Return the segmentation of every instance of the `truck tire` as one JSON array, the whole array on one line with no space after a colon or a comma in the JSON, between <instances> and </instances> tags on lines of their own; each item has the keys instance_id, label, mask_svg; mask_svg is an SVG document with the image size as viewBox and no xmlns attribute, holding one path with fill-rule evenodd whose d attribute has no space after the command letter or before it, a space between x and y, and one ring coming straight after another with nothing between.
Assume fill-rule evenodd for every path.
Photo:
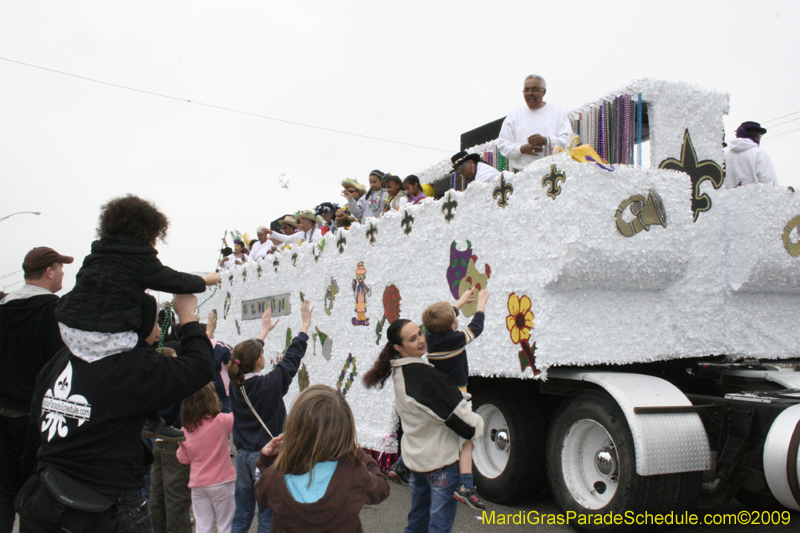
<instances>
[{"instance_id":1,"label":"truck tire","mask_svg":"<svg viewBox=\"0 0 800 533\"><path fill-rule=\"evenodd\" d=\"M664 514L673 511L676 515L692 507L695 502L700 483L700 472L640 477L636 472L636 460L633 439L624 414L610 395L600 391L586 391L563 403L555 413L547 440L547 471L552 494L558 505L566 512L574 512L579 518L570 524L578 530L592 532L632 531L648 529L648 524L635 524L636 517L646 512ZM592 515L622 517L623 523L619 524L599 522ZM625 517L634 517L634 523L625 524Z\"/></svg>"},{"instance_id":2,"label":"truck tire","mask_svg":"<svg viewBox=\"0 0 800 533\"><path fill-rule=\"evenodd\" d=\"M484 436L476 441L473 456L473 470L475 482L481 495L491 502L505 504L542 496L547 490L544 462L545 453L544 440L546 424L536 396L528 391L511 387L508 394L501 394L496 390L485 389L475 393L472 409L484 419Z\"/></svg>"}]
</instances>

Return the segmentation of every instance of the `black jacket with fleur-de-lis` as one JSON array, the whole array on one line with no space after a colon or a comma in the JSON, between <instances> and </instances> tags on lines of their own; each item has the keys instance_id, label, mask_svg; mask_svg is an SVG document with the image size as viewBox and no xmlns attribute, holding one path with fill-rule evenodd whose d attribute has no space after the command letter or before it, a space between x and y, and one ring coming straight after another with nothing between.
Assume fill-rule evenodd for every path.
<instances>
[{"instance_id":1,"label":"black jacket with fleur-de-lis","mask_svg":"<svg viewBox=\"0 0 800 533\"><path fill-rule=\"evenodd\" d=\"M115 498L123 491L141 487L148 463L148 453L142 443L141 432L145 414L167 407L193 394L212 380L214 372L214 352L203 328L196 321L183 325L180 356L175 357L160 355L151 347L142 346L89 363L72 354L67 347L60 350L39 374L33 398L31 416L41 433L42 444L39 453L39 470L53 465L105 495Z\"/></svg>"}]
</instances>

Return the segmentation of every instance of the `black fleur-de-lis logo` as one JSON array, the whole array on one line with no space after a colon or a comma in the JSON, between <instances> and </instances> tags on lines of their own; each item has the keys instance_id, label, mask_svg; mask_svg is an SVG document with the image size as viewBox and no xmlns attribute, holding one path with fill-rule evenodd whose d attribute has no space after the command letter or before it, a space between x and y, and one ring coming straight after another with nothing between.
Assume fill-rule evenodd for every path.
<instances>
[{"instance_id":1,"label":"black fleur-de-lis logo","mask_svg":"<svg viewBox=\"0 0 800 533\"><path fill-rule=\"evenodd\" d=\"M548 188L547 194L551 199L555 200L558 195L561 194L562 190L558 183L564 183L566 176L563 172L558 170L555 164L551 165L550 173L546 175L542 178L542 188Z\"/></svg>"},{"instance_id":2,"label":"black fleur-de-lis logo","mask_svg":"<svg viewBox=\"0 0 800 533\"><path fill-rule=\"evenodd\" d=\"M275 271L277 274L279 265L280 264L277 258L273 261L274 272Z\"/></svg>"},{"instance_id":3,"label":"black fleur-de-lis logo","mask_svg":"<svg viewBox=\"0 0 800 533\"><path fill-rule=\"evenodd\" d=\"M263 272L262 264L261 266L260 262L257 268L257 275L260 280Z\"/></svg>"},{"instance_id":4,"label":"black fleur-de-lis logo","mask_svg":"<svg viewBox=\"0 0 800 533\"><path fill-rule=\"evenodd\" d=\"M444 215L445 220L449 223L455 216L452 212L457 208L458 204L457 201L453 200L451 194L448 195L447 201L442 205L442 211Z\"/></svg>"},{"instance_id":5,"label":"black fleur-de-lis logo","mask_svg":"<svg viewBox=\"0 0 800 533\"><path fill-rule=\"evenodd\" d=\"M340 230L339 235L337 242L337 246L340 254L342 254L346 243L346 239L343 233Z\"/></svg>"},{"instance_id":6,"label":"black fleur-de-lis logo","mask_svg":"<svg viewBox=\"0 0 800 533\"><path fill-rule=\"evenodd\" d=\"M374 245L378 231L377 227L373 225L375 224L370 223L370 226L366 233L366 236L368 240L369 240L371 245Z\"/></svg>"},{"instance_id":7,"label":"black fleur-de-lis logo","mask_svg":"<svg viewBox=\"0 0 800 533\"><path fill-rule=\"evenodd\" d=\"M508 205L508 196L512 194L514 190L513 186L505 182L505 176L501 173L500 185L494 189L492 194L493 198L499 198L497 203L499 207L504 208Z\"/></svg>"},{"instance_id":8,"label":"black fleur-de-lis logo","mask_svg":"<svg viewBox=\"0 0 800 533\"><path fill-rule=\"evenodd\" d=\"M691 207L694 214L693 220L696 221L701 211L707 211L712 207L712 201L706 193L700 194L700 185L705 181L710 181L714 189L719 189L723 182L723 175L721 167L716 161L710 160L697 161L697 155L687 128L684 135L684 140L681 150L681 160L671 158L665 159L658 167L662 169L678 170L690 176L693 187Z\"/></svg>"},{"instance_id":9,"label":"black fleur-de-lis logo","mask_svg":"<svg viewBox=\"0 0 800 533\"><path fill-rule=\"evenodd\" d=\"M400 225L404 227L404 234L409 235L412 230L412 226L414 221L414 217L406 210L403 218Z\"/></svg>"},{"instance_id":10,"label":"black fleur-de-lis logo","mask_svg":"<svg viewBox=\"0 0 800 533\"><path fill-rule=\"evenodd\" d=\"M243 282L246 282L247 278L247 272L246 268L244 268L242 273L243 275Z\"/></svg>"},{"instance_id":11,"label":"black fleur-de-lis logo","mask_svg":"<svg viewBox=\"0 0 800 533\"><path fill-rule=\"evenodd\" d=\"M296 267L298 256L297 252L296 252L292 254L291 259L294 267L295 265Z\"/></svg>"},{"instance_id":12,"label":"black fleur-de-lis logo","mask_svg":"<svg viewBox=\"0 0 800 533\"><path fill-rule=\"evenodd\" d=\"M62 391L68 390L70 386L68 380L69 379L65 376L63 379L58 381L57 384L58 388Z\"/></svg>"}]
</instances>

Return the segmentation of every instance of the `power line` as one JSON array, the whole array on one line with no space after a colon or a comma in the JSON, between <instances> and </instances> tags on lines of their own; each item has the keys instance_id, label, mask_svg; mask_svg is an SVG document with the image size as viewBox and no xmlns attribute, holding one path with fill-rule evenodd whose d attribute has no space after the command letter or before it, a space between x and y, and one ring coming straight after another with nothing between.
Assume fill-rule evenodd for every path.
<instances>
[{"instance_id":1,"label":"power line","mask_svg":"<svg viewBox=\"0 0 800 533\"><path fill-rule=\"evenodd\" d=\"M1 60L66 76L126 90L188 103L215 109L297 126L358 137L373 140L429 150L452 153L452 150L448 150L423 146L351 132L296 122L226 107L172 96L155 92L112 83L87 77L2 57Z\"/></svg>"},{"instance_id":2,"label":"power line","mask_svg":"<svg viewBox=\"0 0 800 533\"><path fill-rule=\"evenodd\" d=\"M769 137L764 139L762 142L767 142L776 140L794 133L800 132L800 128L796 128L798 129L791 130L784 132L782 132L774 136Z\"/></svg>"},{"instance_id":3,"label":"power line","mask_svg":"<svg viewBox=\"0 0 800 533\"><path fill-rule=\"evenodd\" d=\"M772 129L776 128L783 125L788 124L795 121L800 120L800 117L793 119L777 124L769 126Z\"/></svg>"},{"instance_id":4,"label":"power line","mask_svg":"<svg viewBox=\"0 0 800 533\"><path fill-rule=\"evenodd\" d=\"M765 125L771 122L794 115L799 114L800 111L797 111L775 118L763 122L760 124ZM770 126L770 128L774 128L794 121L796 120L800 120L800 118L797 118L783 123ZM727 134L735 134L735 128L734 130L726 133ZM737 128L738 130L738 125Z\"/></svg>"},{"instance_id":5,"label":"power line","mask_svg":"<svg viewBox=\"0 0 800 533\"><path fill-rule=\"evenodd\" d=\"M790 116L800 113L800 111L797 111L786 115L765 121L764 124Z\"/></svg>"}]
</instances>

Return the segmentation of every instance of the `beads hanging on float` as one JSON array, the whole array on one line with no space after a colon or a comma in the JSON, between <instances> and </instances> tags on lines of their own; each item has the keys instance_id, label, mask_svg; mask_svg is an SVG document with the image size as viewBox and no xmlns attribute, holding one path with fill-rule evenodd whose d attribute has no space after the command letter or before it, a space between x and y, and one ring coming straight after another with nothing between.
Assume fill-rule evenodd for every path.
<instances>
[{"instance_id":1,"label":"beads hanging on float","mask_svg":"<svg viewBox=\"0 0 800 533\"><path fill-rule=\"evenodd\" d=\"M642 119L642 99L639 93L636 105L634 105L633 96L629 94L623 94L612 98L604 99L597 103L589 104L577 112L571 114L570 119L573 130L579 135L582 144L590 144L598 154L610 164L634 164L634 155L636 155L636 163L641 167Z\"/></svg>"}]
</instances>

